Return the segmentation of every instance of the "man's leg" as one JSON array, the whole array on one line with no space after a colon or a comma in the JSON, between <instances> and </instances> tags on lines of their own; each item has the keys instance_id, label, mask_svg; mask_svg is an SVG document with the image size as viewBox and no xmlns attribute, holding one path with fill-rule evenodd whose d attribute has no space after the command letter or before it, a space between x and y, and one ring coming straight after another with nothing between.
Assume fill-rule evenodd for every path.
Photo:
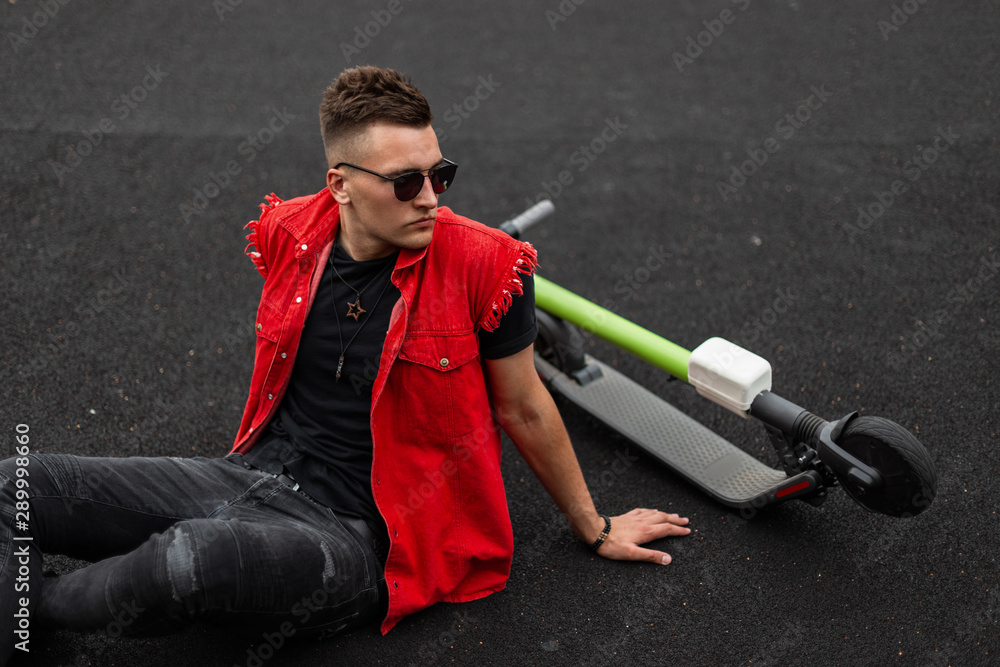
<instances>
[{"instance_id":1,"label":"man's leg","mask_svg":"<svg viewBox=\"0 0 1000 667\"><path fill-rule=\"evenodd\" d=\"M27 531L19 531L15 514L15 467L12 461L0 463L0 608L0 661L13 647L11 622L21 597L10 593L25 558L30 575L29 610L40 606L38 620L83 629L100 629L129 620L126 630L163 629L199 619L221 621L219 609L232 609L235 616L257 612L261 621L294 598L287 610L303 629L318 623L338 627L338 606L348 598L370 606L379 604L370 548L367 553L329 512L266 475L222 459L93 459L54 455L32 456L29 470L31 504ZM66 577L47 581L42 589L38 574L42 552L61 553L98 562ZM349 574L364 570L362 592L344 585L336 596L326 589L333 586L329 572ZM286 534L282 525L296 522L296 513L307 515L316 528L300 527L295 535ZM133 618L142 606L145 619ZM281 542L277 551L263 546ZM283 583L279 592L272 585L276 580ZM360 610L355 619L367 618Z\"/></svg>"},{"instance_id":2,"label":"man's leg","mask_svg":"<svg viewBox=\"0 0 1000 667\"><path fill-rule=\"evenodd\" d=\"M42 591L41 565L43 552L58 552L90 560L125 551L141 543L153 532L166 529L176 518L158 513L139 503L129 508L132 492L129 487L143 487L142 481L129 474L129 459L81 459L60 455L40 455L0 461L0 664L4 663L14 647L14 637L22 641L38 629L34 616ZM19 615L14 626L24 632L17 638L10 625L13 614ZM120 489L124 499L115 498Z\"/></svg>"},{"instance_id":3,"label":"man's leg","mask_svg":"<svg viewBox=\"0 0 1000 667\"><path fill-rule=\"evenodd\" d=\"M322 631L335 632L376 620L379 603L378 582L356 540L343 529L320 530L300 522L253 522L236 519L202 519L181 521L128 554L112 557L45 583L37 615L46 625L82 630L106 630L111 625L124 634L158 634L175 631L196 622L280 631L286 638Z\"/></svg>"}]
</instances>

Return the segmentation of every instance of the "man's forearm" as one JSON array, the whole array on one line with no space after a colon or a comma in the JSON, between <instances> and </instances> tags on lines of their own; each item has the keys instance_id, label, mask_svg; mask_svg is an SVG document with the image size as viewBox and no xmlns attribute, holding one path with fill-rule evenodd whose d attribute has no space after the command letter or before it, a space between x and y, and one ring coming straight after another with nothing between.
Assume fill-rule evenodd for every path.
<instances>
[{"instance_id":1,"label":"man's forearm","mask_svg":"<svg viewBox=\"0 0 1000 667\"><path fill-rule=\"evenodd\" d=\"M537 477L569 521L576 534L588 544L594 544L605 528L605 523L598 515L561 417L551 397L534 370L533 350L530 346L523 351L502 359L487 361L491 393L497 418ZM687 518L653 509L635 508L631 512L610 518L613 526L598 553L608 558L623 560L642 560L665 565L672 561L669 554L660 550L639 546L664 537L690 534Z\"/></svg>"},{"instance_id":2,"label":"man's forearm","mask_svg":"<svg viewBox=\"0 0 1000 667\"><path fill-rule=\"evenodd\" d=\"M517 416L498 414L501 424L521 454L543 486L569 521L578 537L589 544L594 542L604 528L604 522L598 515L561 417L548 392L544 390L535 393L529 408Z\"/></svg>"}]
</instances>

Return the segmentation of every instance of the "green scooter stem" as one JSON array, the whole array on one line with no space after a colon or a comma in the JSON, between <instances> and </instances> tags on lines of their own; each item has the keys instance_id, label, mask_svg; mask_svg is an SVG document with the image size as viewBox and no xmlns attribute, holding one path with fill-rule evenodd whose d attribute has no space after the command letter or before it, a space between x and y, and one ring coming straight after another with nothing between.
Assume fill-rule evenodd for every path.
<instances>
[{"instance_id":1,"label":"green scooter stem","mask_svg":"<svg viewBox=\"0 0 1000 667\"><path fill-rule=\"evenodd\" d=\"M688 382L688 362L691 352L616 314L540 276L534 275L536 306L595 335L666 371L678 379Z\"/></svg>"}]
</instances>

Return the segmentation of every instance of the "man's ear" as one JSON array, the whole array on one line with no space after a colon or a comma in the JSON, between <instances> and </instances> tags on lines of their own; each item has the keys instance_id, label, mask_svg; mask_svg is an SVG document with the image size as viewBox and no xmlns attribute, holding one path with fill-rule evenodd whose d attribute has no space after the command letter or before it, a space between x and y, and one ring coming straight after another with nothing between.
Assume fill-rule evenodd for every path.
<instances>
[{"instance_id":1,"label":"man's ear","mask_svg":"<svg viewBox=\"0 0 1000 667\"><path fill-rule=\"evenodd\" d=\"M343 205L350 203L350 197L345 188L345 182L341 169L329 169L326 176L327 187L334 199L338 204Z\"/></svg>"}]
</instances>

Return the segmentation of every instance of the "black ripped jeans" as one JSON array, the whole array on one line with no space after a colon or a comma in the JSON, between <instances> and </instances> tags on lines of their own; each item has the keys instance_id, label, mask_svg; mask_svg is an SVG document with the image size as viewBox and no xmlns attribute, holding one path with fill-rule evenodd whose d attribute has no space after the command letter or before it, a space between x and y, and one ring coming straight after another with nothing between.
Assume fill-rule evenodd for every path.
<instances>
[{"instance_id":1,"label":"black ripped jeans","mask_svg":"<svg viewBox=\"0 0 1000 667\"><path fill-rule=\"evenodd\" d=\"M12 458L0 463L0 664L4 664L18 642L44 628L112 631L127 634L154 634L172 631L195 622L255 627L283 633L286 637L336 633L381 619L387 603L382 568L371 532L359 521L344 519L267 473L247 467L239 454L218 458L96 458L41 454L28 456L26 475ZM41 578L42 553L57 553L92 561L91 565L57 578ZM17 504L19 478L22 499L27 494L28 506Z\"/></svg>"}]
</instances>

